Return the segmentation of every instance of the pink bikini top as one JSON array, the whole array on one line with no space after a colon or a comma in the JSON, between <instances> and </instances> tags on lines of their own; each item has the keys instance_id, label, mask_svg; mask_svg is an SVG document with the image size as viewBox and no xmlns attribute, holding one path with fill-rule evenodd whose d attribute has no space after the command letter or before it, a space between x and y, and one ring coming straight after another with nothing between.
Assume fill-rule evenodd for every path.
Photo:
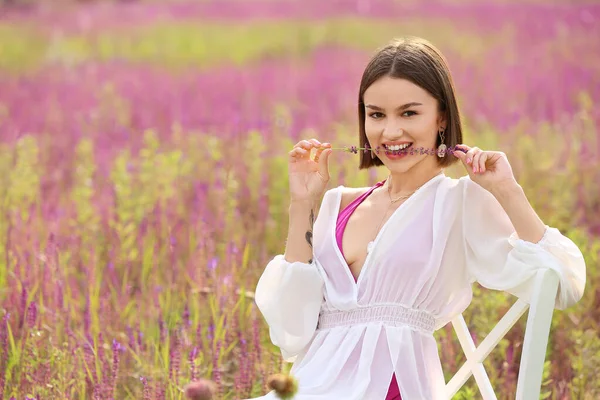
<instances>
[{"instance_id":1,"label":"pink bikini top","mask_svg":"<svg viewBox=\"0 0 600 400\"><path fill-rule=\"evenodd\" d=\"M354 211L372 192L375 188L382 186L386 180L379 182L371 188L365 193L357 198L345 207L339 214L337 219L336 228L336 236L337 244L343 256L342 242L343 234L348 221L351 215Z\"/></svg>"}]
</instances>

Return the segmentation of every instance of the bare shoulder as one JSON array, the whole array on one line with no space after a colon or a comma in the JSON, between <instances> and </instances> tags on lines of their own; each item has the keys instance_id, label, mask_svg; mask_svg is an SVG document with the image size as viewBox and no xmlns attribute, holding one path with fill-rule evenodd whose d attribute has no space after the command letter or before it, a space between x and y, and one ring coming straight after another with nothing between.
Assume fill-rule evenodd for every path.
<instances>
[{"instance_id":1,"label":"bare shoulder","mask_svg":"<svg viewBox=\"0 0 600 400\"><path fill-rule=\"evenodd\" d=\"M360 188L346 187L342 186L340 189L342 194L341 199L340 210L342 210L355 200L371 188L366 187Z\"/></svg>"}]
</instances>

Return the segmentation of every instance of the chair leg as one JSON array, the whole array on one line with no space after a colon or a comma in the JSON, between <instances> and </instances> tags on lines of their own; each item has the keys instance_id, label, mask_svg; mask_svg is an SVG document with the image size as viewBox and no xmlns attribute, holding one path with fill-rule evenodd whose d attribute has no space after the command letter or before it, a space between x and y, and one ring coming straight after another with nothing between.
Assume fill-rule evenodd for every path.
<instances>
[{"instance_id":1,"label":"chair leg","mask_svg":"<svg viewBox=\"0 0 600 400\"><path fill-rule=\"evenodd\" d=\"M516 400L538 399L540 396L543 371L554 308L554 300L558 287L558 277L554 271L546 270L542 279L537 279L533 290L536 295L530 306L527 322L519 371Z\"/></svg>"}]
</instances>

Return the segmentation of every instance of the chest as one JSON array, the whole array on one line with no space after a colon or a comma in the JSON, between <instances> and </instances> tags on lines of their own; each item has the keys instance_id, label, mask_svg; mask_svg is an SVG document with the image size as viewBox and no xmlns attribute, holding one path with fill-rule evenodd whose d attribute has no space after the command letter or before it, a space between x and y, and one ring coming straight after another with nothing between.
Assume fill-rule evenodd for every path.
<instances>
[{"instance_id":1,"label":"chest","mask_svg":"<svg viewBox=\"0 0 600 400\"><path fill-rule=\"evenodd\" d=\"M402 205L402 201L395 204L380 204L366 199L358 205L351 214L342 235L342 249L345 260L349 267L351 272L355 279L358 277L369 254L378 236L382 229L389 221L396 211Z\"/></svg>"}]
</instances>

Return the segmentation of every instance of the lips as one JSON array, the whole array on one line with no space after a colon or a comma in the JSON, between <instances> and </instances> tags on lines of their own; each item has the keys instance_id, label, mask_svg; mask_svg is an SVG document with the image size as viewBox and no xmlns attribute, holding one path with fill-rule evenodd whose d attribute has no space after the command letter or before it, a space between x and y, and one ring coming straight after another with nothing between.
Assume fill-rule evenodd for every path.
<instances>
[{"instance_id":1,"label":"lips","mask_svg":"<svg viewBox=\"0 0 600 400\"><path fill-rule=\"evenodd\" d=\"M402 149L396 150L389 150L384 144L385 153L388 154L393 154L395 155L400 154L404 154L408 152L412 147L413 144L412 143L407 147Z\"/></svg>"}]
</instances>

